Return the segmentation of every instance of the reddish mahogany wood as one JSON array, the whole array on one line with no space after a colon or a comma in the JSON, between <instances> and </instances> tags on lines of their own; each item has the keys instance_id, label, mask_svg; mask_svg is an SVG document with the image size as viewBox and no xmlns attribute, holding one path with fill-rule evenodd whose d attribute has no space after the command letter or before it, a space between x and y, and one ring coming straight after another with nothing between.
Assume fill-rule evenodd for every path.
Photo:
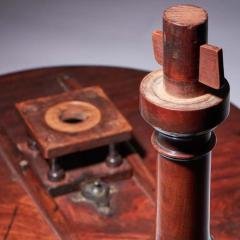
<instances>
[{"instance_id":1,"label":"reddish mahogany wood","mask_svg":"<svg viewBox=\"0 0 240 240\"><path fill-rule=\"evenodd\" d=\"M152 138L153 145L158 152L157 166L157 186L156 190L157 198L156 202L157 206L156 234L155 240L210 240L209 226L210 206L209 198L210 180L210 152L215 144L215 136L212 130L227 118L229 109L229 86L223 75L222 55L220 49L206 44L207 40L207 22L208 16L205 10L197 6L180 4L172 6L165 10L163 16L163 34L164 38L163 51L163 70L152 72L143 79L140 88L140 111L145 121L153 127L155 131ZM161 48L156 48L155 43L154 49L157 62L162 52Z\"/></svg>"},{"instance_id":2,"label":"reddish mahogany wood","mask_svg":"<svg viewBox=\"0 0 240 240\"><path fill-rule=\"evenodd\" d=\"M156 61L161 65L163 64L163 35L162 31L158 30L157 30L152 33L152 39L153 49Z\"/></svg>"},{"instance_id":3,"label":"reddish mahogany wood","mask_svg":"<svg viewBox=\"0 0 240 240\"><path fill-rule=\"evenodd\" d=\"M198 84L199 54L199 47L207 42L207 29L208 17L207 12L203 9L195 6L187 5L177 5L169 8L164 11L163 18L164 46L164 56L163 67L164 71L166 88L168 92L184 97L198 95L203 91L202 86Z\"/></svg>"},{"instance_id":4,"label":"reddish mahogany wood","mask_svg":"<svg viewBox=\"0 0 240 240\"><path fill-rule=\"evenodd\" d=\"M5 75L0 78L1 87L0 92L1 126L2 124L16 144L20 142L26 137L26 131L18 121L21 121L14 107L15 102L62 92L62 87L59 86L58 81L59 76L66 75L77 80L82 87L96 85L100 85L119 109L130 122L133 127L133 133L143 151L141 151L144 156L144 162L154 175L156 171L156 152L152 147L150 140L152 132L152 128L145 123L140 116L138 109L138 87L141 80L147 73L143 71L120 68L104 67L60 67L58 68L49 68L27 71ZM212 171L211 200L211 232L216 239L225 240L235 240L240 238L240 193L239 189L240 183L240 172L239 151L232 151L240 145L240 111L232 105L229 118L217 129L218 143L213 152ZM25 239L29 240L40 239L56 239L56 237L42 217L40 212L36 209L35 205L22 189L21 185L13 178L4 162L0 158L0 202L1 208L0 212L5 214L0 214L0 236L5 236L7 227L9 226L8 239ZM124 219L133 219L136 215L137 211L141 211L144 215L149 216L149 223L145 226L141 225L139 219L136 219L136 225L139 225L137 233L130 234L128 239L152 239L149 234L153 229L155 218L151 219L153 212L148 210L146 202L140 193L134 193L136 212L128 212L129 199L128 197L133 187L132 183L121 183L125 192L121 208L126 209L126 212L122 219L124 224ZM74 215L74 211L78 211L78 207L71 206L67 198L63 197L57 201L65 213L70 217L67 219L73 221L78 228L79 235L84 239L92 240L96 233L94 232L87 234L86 232L94 229L94 225L88 224L81 227L78 222L82 215ZM107 234L99 239L112 239L106 237L112 232L118 232L118 239L124 239L123 235L123 231L130 228L135 225L134 221L130 226L121 226L121 230L115 229L116 223L111 219L108 223L108 227L104 228ZM15 217L14 210L16 206L18 210ZM94 220L94 211L90 212ZM13 218L13 224L11 224Z\"/></svg>"},{"instance_id":5,"label":"reddish mahogany wood","mask_svg":"<svg viewBox=\"0 0 240 240\"><path fill-rule=\"evenodd\" d=\"M229 112L229 86L226 81L225 88L221 89L217 92L212 90L211 96L209 93L208 97L212 99L214 98L218 101L209 106L207 100L205 104L199 97L198 100L199 104L192 104L188 102L185 107L181 108L181 104L171 104L168 108L167 101L162 101L161 96L159 98L163 104L158 104L158 102L151 101L151 99L144 93L148 93L144 89L144 85L142 82L141 87L140 102L141 108L140 110L143 117L148 123L164 131L177 133L181 134L182 133L189 134L193 133L202 132L207 129L211 129L221 122L228 116ZM153 72L145 77L146 81L153 76L152 82L154 80L154 74L158 75L158 72ZM155 87L152 87L151 95L155 94ZM186 107L191 107L191 112L190 110ZM186 100L181 100L182 103ZM205 105L205 107L199 107Z\"/></svg>"},{"instance_id":6,"label":"reddish mahogany wood","mask_svg":"<svg viewBox=\"0 0 240 240\"><path fill-rule=\"evenodd\" d=\"M185 137L176 137L168 136L159 132L155 131L152 139L154 146L158 152L157 167L157 217L156 240L162 239L167 240L173 239L206 240L210 239L209 221L210 217L209 209L210 205L209 199L210 187L210 150L214 147L216 139L214 133L209 132L205 134Z\"/></svg>"},{"instance_id":7,"label":"reddish mahogany wood","mask_svg":"<svg viewBox=\"0 0 240 240\"><path fill-rule=\"evenodd\" d=\"M122 142L130 139L131 133L131 127L119 111L115 107L110 100L102 90L100 87L95 86L93 87L77 90L47 97L29 100L16 104L18 111L28 127L30 133L38 144L45 159L49 159L76 152L107 145L112 142ZM52 121L55 128L59 122L61 124L58 128L63 130L64 126L71 127L72 134L66 134L66 132L57 131L48 126L45 114L50 107L54 108L57 104L68 103L72 101L74 106L77 103L86 102L100 114L97 120L96 114L82 111L77 114L88 115L87 122L83 119L81 123L77 124L66 124L60 119L65 112L70 111L70 109L62 111L62 115L59 114L59 108L56 112L60 122ZM77 108L75 107L73 112L69 117L73 118L77 113L76 109L81 109L81 106ZM81 131L76 131L76 125L78 125ZM85 131L82 130L83 124L85 124ZM88 124L92 120L94 126Z\"/></svg>"},{"instance_id":8,"label":"reddish mahogany wood","mask_svg":"<svg viewBox=\"0 0 240 240\"><path fill-rule=\"evenodd\" d=\"M160 226L157 230L156 239L175 239L204 240L208 240L210 235L209 222L210 215L209 214L209 202L210 166L210 156L208 154L200 157L196 162L192 161L181 162L177 163L172 161L167 160L159 155L157 163L157 171L159 172L158 183L158 190L160 190L157 197L159 203L157 211L157 226ZM177 221L181 218L181 222Z\"/></svg>"},{"instance_id":9,"label":"reddish mahogany wood","mask_svg":"<svg viewBox=\"0 0 240 240\"><path fill-rule=\"evenodd\" d=\"M142 188L149 196L152 201L153 204L155 204L155 180L154 176L149 170L146 166L145 164L142 164L142 160L138 153L138 151L134 148L134 144L132 144L128 141L121 144L121 146L125 148L129 154L128 155L126 160L127 160L134 170L135 171L130 171L133 173L133 177L136 179L139 184L143 186L143 188ZM63 79L61 79L62 85L69 90L73 90L80 89L81 87L80 83L75 79L71 78Z\"/></svg>"},{"instance_id":10,"label":"reddish mahogany wood","mask_svg":"<svg viewBox=\"0 0 240 240\"><path fill-rule=\"evenodd\" d=\"M23 170L22 170L19 163L22 161L26 161L23 156L18 150L7 134L4 129L0 128L0 155L3 161L7 164L9 168L17 179L26 192L30 195L36 204L39 210L42 214L49 226L53 231L57 230L55 233L59 239L68 240L66 239L72 240L77 239L74 230L71 225L68 224L66 218L58 208L55 202L45 190L36 176L29 165ZM57 228L55 226L56 223L61 226ZM13 214L17 215L15 212ZM16 165L13 164L16 163Z\"/></svg>"},{"instance_id":11,"label":"reddish mahogany wood","mask_svg":"<svg viewBox=\"0 0 240 240\"><path fill-rule=\"evenodd\" d=\"M31 160L31 164L33 169L40 179L42 183L51 195L56 196L65 194L70 192L75 191L79 188L79 176L88 176L89 178L93 177L105 181L112 181L110 182L131 178L133 170L128 161L129 156L119 167L115 168L108 168L104 160L105 160L102 156L98 156L97 152L86 159L84 156L79 154L74 157L79 159L80 166L82 161L90 163L84 167L74 168L69 170L65 173L65 177L59 181L50 181L47 174L46 174L49 170L49 163L41 155L38 148L33 149L26 143L19 143L17 146L26 158ZM90 164L92 160L97 160L98 164ZM100 159L92 159L94 155ZM69 160L67 158L65 161Z\"/></svg>"},{"instance_id":12,"label":"reddish mahogany wood","mask_svg":"<svg viewBox=\"0 0 240 240\"><path fill-rule=\"evenodd\" d=\"M224 83L224 78L223 57L223 52L221 48L207 44L203 44L205 45L200 46L200 53L199 74L199 82L200 82L212 88L216 89L220 89L221 87Z\"/></svg>"}]
</instances>

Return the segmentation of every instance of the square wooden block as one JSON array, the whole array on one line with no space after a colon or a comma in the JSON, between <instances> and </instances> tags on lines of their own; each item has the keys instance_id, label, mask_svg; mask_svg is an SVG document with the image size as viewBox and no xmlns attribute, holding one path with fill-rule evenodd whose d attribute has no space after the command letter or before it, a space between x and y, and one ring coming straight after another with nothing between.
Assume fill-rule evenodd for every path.
<instances>
[{"instance_id":1,"label":"square wooden block","mask_svg":"<svg viewBox=\"0 0 240 240\"><path fill-rule=\"evenodd\" d=\"M16 107L28 128L30 133L39 146L44 158L48 159L57 157L71 153L90 149L110 144L128 140L131 136L132 128L128 122L124 117L117 109L100 87L94 86L51 96L34 99L22 102L16 104Z\"/></svg>"}]
</instances>

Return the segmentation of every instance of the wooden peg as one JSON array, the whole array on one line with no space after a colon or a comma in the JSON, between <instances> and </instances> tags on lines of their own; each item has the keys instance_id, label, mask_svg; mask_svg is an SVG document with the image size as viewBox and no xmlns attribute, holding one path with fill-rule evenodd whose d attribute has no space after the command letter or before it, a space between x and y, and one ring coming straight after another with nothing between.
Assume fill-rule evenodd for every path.
<instances>
[{"instance_id":1,"label":"wooden peg","mask_svg":"<svg viewBox=\"0 0 240 240\"><path fill-rule=\"evenodd\" d=\"M159 30L155 30L152 34L152 39L154 55L157 62L161 65L163 65L163 32Z\"/></svg>"},{"instance_id":2,"label":"wooden peg","mask_svg":"<svg viewBox=\"0 0 240 240\"><path fill-rule=\"evenodd\" d=\"M200 53L199 74L199 82L200 82L205 85L215 89L220 89L224 81L224 77L223 58L223 53L221 48L211 45L207 44L203 44L205 45L200 46Z\"/></svg>"}]
</instances>

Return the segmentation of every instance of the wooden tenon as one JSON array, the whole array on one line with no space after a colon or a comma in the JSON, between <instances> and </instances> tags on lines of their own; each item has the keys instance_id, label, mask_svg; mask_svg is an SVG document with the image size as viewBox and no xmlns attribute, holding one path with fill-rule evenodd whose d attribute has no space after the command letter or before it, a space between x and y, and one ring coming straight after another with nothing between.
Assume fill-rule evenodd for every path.
<instances>
[{"instance_id":1,"label":"wooden tenon","mask_svg":"<svg viewBox=\"0 0 240 240\"><path fill-rule=\"evenodd\" d=\"M158 63L163 65L163 70L158 70L147 75L143 80L140 87L140 109L142 117L155 129L152 138L152 144L158 152L157 165L157 198L156 221L156 240L207 240L211 238L209 226L210 175L211 151L215 144L216 138L213 129L227 118L229 111L229 85L223 74L222 49L207 44L207 34L208 14L204 9L191 5L175 5L165 10L163 16L163 33L159 30L153 32L152 38L155 57Z\"/></svg>"}]
</instances>

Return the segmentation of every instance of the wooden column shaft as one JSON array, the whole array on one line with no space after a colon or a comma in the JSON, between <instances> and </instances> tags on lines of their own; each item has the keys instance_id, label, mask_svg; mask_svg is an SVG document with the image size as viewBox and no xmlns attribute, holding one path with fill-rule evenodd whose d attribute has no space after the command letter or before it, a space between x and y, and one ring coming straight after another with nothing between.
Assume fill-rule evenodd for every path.
<instances>
[{"instance_id":1,"label":"wooden column shaft","mask_svg":"<svg viewBox=\"0 0 240 240\"><path fill-rule=\"evenodd\" d=\"M155 147L159 151L157 162L157 187L156 236L156 240L184 240L188 239L193 240L210 240L209 224L210 186L210 165L211 161L210 152L215 143L215 136L212 132L197 136L180 137L168 136L159 132L155 132L152 139ZM195 149L199 146L199 150Z\"/></svg>"},{"instance_id":2,"label":"wooden column shaft","mask_svg":"<svg viewBox=\"0 0 240 240\"><path fill-rule=\"evenodd\" d=\"M193 161L180 163L167 160L159 154L157 164L158 177L157 186L158 190L157 205L157 220L158 230L156 239L170 240L175 239L184 240L188 239L201 240L209 240L210 233L209 230L209 208L210 166L210 154L207 154L199 158L196 162Z\"/></svg>"}]
</instances>

